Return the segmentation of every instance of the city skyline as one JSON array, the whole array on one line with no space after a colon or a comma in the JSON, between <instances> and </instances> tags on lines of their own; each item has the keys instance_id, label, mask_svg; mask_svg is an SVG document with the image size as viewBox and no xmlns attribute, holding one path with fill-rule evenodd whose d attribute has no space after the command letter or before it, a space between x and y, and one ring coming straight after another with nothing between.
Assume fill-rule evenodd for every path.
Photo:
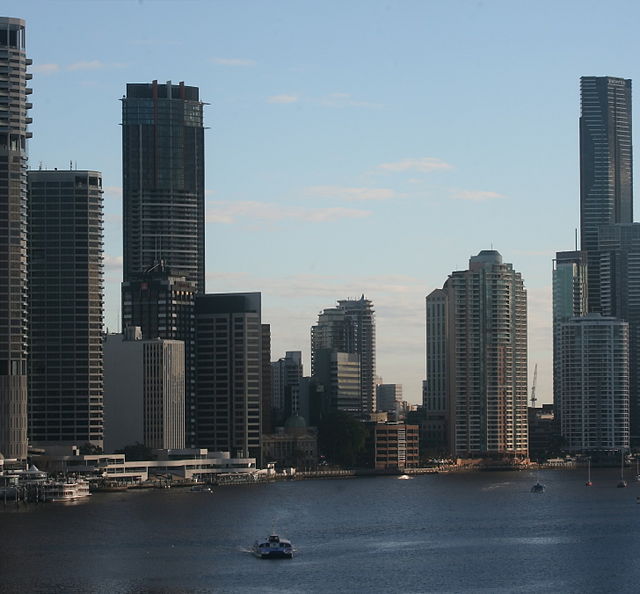
<instances>
[{"instance_id":1,"label":"city skyline","mask_svg":"<svg viewBox=\"0 0 640 594\"><path fill-rule=\"evenodd\" d=\"M319 311L332 301L366 294L376 305L378 374L388 383L402 383L406 400L417 404L424 375L424 299L452 269L463 270L470 255L493 246L522 273L530 299L530 371L539 363L539 401L551 402L551 264L555 251L573 249L573 229L579 226L578 118L580 77L590 74L637 78L631 50L637 45L631 24L621 23L596 5L584 16L575 2L556 7L554 23L548 23L542 11L495 1L485 5L408 2L389 6L383 3L331 4L308 14L309 4L250 3L253 18L236 6L163 2L163 11L153 10L153 3L74 3L70 13L65 2L9 2L5 13L28 21L28 56L33 59L33 137L29 147L31 168L95 167L103 171L105 188L106 326L118 329L121 272L121 204L120 99L129 83L172 80L199 87L205 110L207 237L207 291L262 291L264 321L271 323L274 361L288 350L302 350L305 365L309 364L308 335ZM179 20L186 6L199 12L199 19ZM100 29L86 28L85 23L100 21Z\"/></svg>"}]
</instances>

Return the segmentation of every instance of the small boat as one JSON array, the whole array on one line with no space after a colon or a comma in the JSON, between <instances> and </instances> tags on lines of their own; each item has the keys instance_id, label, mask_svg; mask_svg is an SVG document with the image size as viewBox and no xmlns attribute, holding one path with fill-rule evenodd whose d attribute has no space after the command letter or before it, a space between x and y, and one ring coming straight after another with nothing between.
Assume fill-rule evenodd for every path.
<instances>
[{"instance_id":1,"label":"small boat","mask_svg":"<svg viewBox=\"0 0 640 594\"><path fill-rule=\"evenodd\" d=\"M212 490L210 486L206 485L195 485L190 488L191 493L192 492L201 492L212 493Z\"/></svg>"},{"instance_id":2,"label":"small boat","mask_svg":"<svg viewBox=\"0 0 640 594\"><path fill-rule=\"evenodd\" d=\"M617 488L625 488L627 487L627 483L624 479L624 450L621 450L621 476L619 481L617 484Z\"/></svg>"},{"instance_id":3,"label":"small boat","mask_svg":"<svg viewBox=\"0 0 640 594\"><path fill-rule=\"evenodd\" d=\"M253 553L259 558L266 559L291 559L293 556L293 548L291 543L289 540L282 538L275 534L271 534L264 540L255 542L252 548Z\"/></svg>"},{"instance_id":4,"label":"small boat","mask_svg":"<svg viewBox=\"0 0 640 594\"><path fill-rule=\"evenodd\" d=\"M543 493L545 490L545 486L538 481L531 489L532 494L533 493Z\"/></svg>"},{"instance_id":5,"label":"small boat","mask_svg":"<svg viewBox=\"0 0 640 594\"><path fill-rule=\"evenodd\" d=\"M413 478L412 476L405 474L401 474L403 475L399 475L397 478L401 480L409 480Z\"/></svg>"}]
</instances>

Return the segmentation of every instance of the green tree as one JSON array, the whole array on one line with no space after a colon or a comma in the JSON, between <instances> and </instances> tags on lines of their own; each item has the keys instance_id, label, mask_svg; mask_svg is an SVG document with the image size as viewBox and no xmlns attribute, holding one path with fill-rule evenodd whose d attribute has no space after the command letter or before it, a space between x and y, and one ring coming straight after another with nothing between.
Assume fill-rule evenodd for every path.
<instances>
[{"instance_id":1,"label":"green tree","mask_svg":"<svg viewBox=\"0 0 640 594\"><path fill-rule=\"evenodd\" d=\"M153 458L151 449L147 447L143 444L139 442L134 443L136 444L126 445L122 450L117 450L116 453L124 453L127 461L137 461L150 460Z\"/></svg>"},{"instance_id":2,"label":"green tree","mask_svg":"<svg viewBox=\"0 0 640 594\"><path fill-rule=\"evenodd\" d=\"M362 424L349 414L343 411L334 411L327 414L318 425L318 443L320 452L326 457L329 462L345 467L352 467L356 464L357 456L364 449L366 431Z\"/></svg>"}]
</instances>

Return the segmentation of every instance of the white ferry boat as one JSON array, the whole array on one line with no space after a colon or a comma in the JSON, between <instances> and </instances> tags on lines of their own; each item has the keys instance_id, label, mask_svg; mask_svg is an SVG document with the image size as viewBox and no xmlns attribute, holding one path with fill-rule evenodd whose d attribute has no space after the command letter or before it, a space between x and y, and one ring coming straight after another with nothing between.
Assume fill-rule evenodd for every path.
<instances>
[{"instance_id":1,"label":"white ferry boat","mask_svg":"<svg viewBox=\"0 0 640 594\"><path fill-rule=\"evenodd\" d=\"M291 543L289 540L282 538L275 534L272 534L264 540L255 542L252 549L254 553L258 558L267 559L291 559L293 556L293 548Z\"/></svg>"},{"instance_id":2,"label":"white ferry boat","mask_svg":"<svg viewBox=\"0 0 640 594\"><path fill-rule=\"evenodd\" d=\"M72 479L64 481L48 481L42 485L42 496L44 501L51 502L73 501L90 496L89 485L87 481L80 479L75 480Z\"/></svg>"}]
</instances>

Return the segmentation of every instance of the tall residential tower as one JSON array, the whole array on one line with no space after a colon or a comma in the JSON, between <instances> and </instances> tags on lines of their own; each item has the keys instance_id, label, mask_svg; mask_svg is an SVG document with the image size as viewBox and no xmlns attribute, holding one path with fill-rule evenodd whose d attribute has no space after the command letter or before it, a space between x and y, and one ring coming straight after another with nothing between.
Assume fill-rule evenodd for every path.
<instances>
[{"instance_id":1,"label":"tall residential tower","mask_svg":"<svg viewBox=\"0 0 640 594\"><path fill-rule=\"evenodd\" d=\"M623 78L586 76L581 78L580 157L580 213L581 249L587 252L588 266L588 311L600 312L600 278L598 253L598 230L601 225L617 223L631 223L633 219L632 134L631 93L631 80Z\"/></svg>"},{"instance_id":2,"label":"tall residential tower","mask_svg":"<svg viewBox=\"0 0 640 594\"><path fill-rule=\"evenodd\" d=\"M32 77L25 69L32 62L25 56L25 22L21 19L0 17L0 86L0 452L7 458L26 459L27 451L27 156L26 142L31 136L26 127L32 121L26 114L31 105L26 100L31 91L26 82Z\"/></svg>"},{"instance_id":3,"label":"tall residential tower","mask_svg":"<svg viewBox=\"0 0 640 594\"><path fill-rule=\"evenodd\" d=\"M453 272L443 287L444 294L432 294L429 329L437 333L433 340L427 340L427 360L434 363L427 368L430 373L435 373L432 398L446 398L448 409L450 450L453 455L464 457L491 456L526 457L528 452L527 391L527 313L526 294L521 276L510 264L503 263L501 255L495 250L485 250L470 259L468 270ZM446 358L443 362L432 350L446 348ZM436 381L443 371L448 377L437 386ZM437 316L445 316L446 327L438 323Z\"/></svg>"}]
</instances>

